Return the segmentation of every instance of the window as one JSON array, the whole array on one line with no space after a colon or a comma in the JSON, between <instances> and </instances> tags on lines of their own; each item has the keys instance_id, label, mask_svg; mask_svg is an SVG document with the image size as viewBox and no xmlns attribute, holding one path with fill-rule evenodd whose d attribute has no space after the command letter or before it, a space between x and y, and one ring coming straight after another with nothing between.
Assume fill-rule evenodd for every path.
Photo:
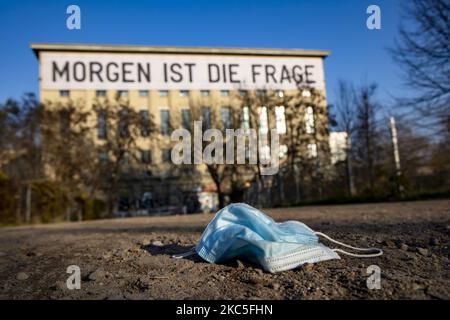
<instances>
[{"instance_id":1,"label":"window","mask_svg":"<svg viewBox=\"0 0 450 320\"><path fill-rule=\"evenodd\" d=\"M188 97L189 93L189 91L187 90L180 90L180 96L183 97Z\"/></svg>"},{"instance_id":2,"label":"window","mask_svg":"<svg viewBox=\"0 0 450 320\"><path fill-rule=\"evenodd\" d=\"M105 165L107 164L109 159L108 160L108 156L106 152L104 151L100 151L98 154L98 160L101 165Z\"/></svg>"},{"instance_id":3,"label":"window","mask_svg":"<svg viewBox=\"0 0 450 320\"><path fill-rule=\"evenodd\" d=\"M144 192L142 195L140 200L139 201L139 208L142 209L149 209L153 208L154 205L153 200L153 196L152 192ZM151 177L151 172L150 175Z\"/></svg>"},{"instance_id":4,"label":"window","mask_svg":"<svg viewBox=\"0 0 450 320\"><path fill-rule=\"evenodd\" d=\"M244 106L242 110L242 128L245 129L249 129L250 127L250 120L249 107L245 106Z\"/></svg>"},{"instance_id":5,"label":"window","mask_svg":"<svg viewBox=\"0 0 450 320\"><path fill-rule=\"evenodd\" d=\"M105 110L101 110L97 112L97 135L98 139L107 139L107 125L106 112Z\"/></svg>"},{"instance_id":6,"label":"window","mask_svg":"<svg viewBox=\"0 0 450 320\"><path fill-rule=\"evenodd\" d=\"M69 97L70 95L70 91L68 90L61 90L59 91L60 97Z\"/></svg>"},{"instance_id":7,"label":"window","mask_svg":"<svg viewBox=\"0 0 450 320\"><path fill-rule=\"evenodd\" d=\"M284 97L284 91L282 90L277 90L276 92L276 96L281 98Z\"/></svg>"},{"instance_id":8,"label":"window","mask_svg":"<svg viewBox=\"0 0 450 320\"><path fill-rule=\"evenodd\" d=\"M229 107L222 107L221 110L221 117L223 129L232 129L232 123L231 112L231 108Z\"/></svg>"},{"instance_id":9,"label":"window","mask_svg":"<svg viewBox=\"0 0 450 320\"><path fill-rule=\"evenodd\" d=\"M263 106L263 107L258 108L259 118L259 127L260 133L265 134L267 134L269 130L268 122L267 107Z\"/></svg>"},{"instance_id":10,"label":"window","mask_svg":"<svg viewBox=\"0 0 450 320\"><path fill-rule=\"evenodd\" d=\"M305 90L302 91L302 96L305 97L310 97L311 96L311 92L310 91L305 89Z\"/></svg>"},{"instance_id":11,"label":"window","mask_svg":"<svg viewBox=\"0 0 450 320\"><path fill-rule=\"evenodd\" d=\"M209 107L202 107L201 114L202 112L202 124L203 130L210 129L211 127L211 108Z\"/></svg>"},{"instance_id":12,"label":"window","mask_svg":"<svg viewBox=\"0 0 450 320\"><path fill-rule=\"evenodd\" d=\"M127 98L128 96L128 91L126 90L121 90L117 91L117 94L119 98Z\"/></svg>"},{"instance_id":13,"label":"window","mask_svg":"<svg viewBox=\"0 0 450 320\"><path fill-rule=\"evenodd\" d=\"M96 93L96 97L106 97L106 90L97 90Z\"/></svg>"},{"instance_id":14,"label":"window","mask_svg":"<svg viewBox=\"0 0 450 320\"><path fill-rule=\"evenodd\" d=\"M312 107L310 106L306 108L305 113L305 119L306 133L308 134L312 134L315 132L315 128L314 111Z\"/></svg>"},{"instance_id":15,"label":"window","mask_svg":"<svg viewBox=\"0 0 450 320\"><path fill-rule=\"evenodd\" d=\"M309 158L313 158L317 157L317 145L315 143L311 143L310 145L309 143L307 147L308 151L308 156Z\"/></svg>"},{"instance_id":16,"label":"window","mask_svg":"<svg viewBox=\"0 0 450 320\"><path fill-rule=\"evenodd\" d=\"M182 127L187 130L190 130L191 128L190 110L188 109L182 109L181 111L182 123Z\"/></svg>"},{"instance_id":17,"label":"window","mask_svg":"<svg viewBox=\"0 0 450 320\"><path fill-rule=\"evenodd\" d=\"M139 113L140 117L141 129L140 127L141 136L144 137L148 137L150 134L150 120L149 111L147 110L141 110Z\"/></svg>"},{"instance_id":18,"label":"window","mask_svg":"<svg viewBox=\"0 0 450 320\"><path fill-rule=\"evenodd\" d=\"M209 90L201 90L201 95L202 97L206 97L209 96L210 93Z\"/></svg>"},{"instance_id":19,"label":"window","mask_svg":"<svg viewBox=\"0 0 450 320\"><path fill-rule=\"evenodd\" d=\"M170 127L170 117L169 110L160 110L160 133L163 135L169 135Z\"/></svg>"},{"instance_id":20,"label":"window","mask_svg":"<svg viewBox=\"0 0 450 320\"><path fill-rule=\"evenodd\" d=\"M162 162L167 163L171 163L171 149L162 149Z\"/></svg>"},{"instance_id":21,"label":"window","mask_svg":"<svg viewBox=\"0 0 450 320\"><path fill-rule=\"evenodd\" d=\"M275 109L276 125L276 129L278 134L285 134L286 132L285 110L285 107L283 106L276 106Z\"/></svg>"},{"instance_id":22,"label":"window","mask_svg":"<svg viewBox=\"0 0 450 320\"><path fill-rule=\"evenodd\" d=\"M247 91L245 90L239 90L239 94L242 98L243 97L247 96Z\"/></svg>"},{"instance_id":23,"label":"window","mask_svg":"<svg viewBox=\"0 0 450 320\"><path fill-rule=\"evenodd\" d=\"M142 97L147 97L148 95L148 90L139 90L139 96Z\"/></svg>"},{"instance_id":24,"label":"window","mask_svg":"<svg viewBox=\"0 0 450 320\"><path fill-rule=\"evenodd\" d=\"M151 151L149 150L142 150L140 151L141 155L141 162L144 164L151 164L152 160L151 157Z\"/></svg>"},{"instance_id":25,"label":"window","mask_svg":"<svg viewBox=\"0 0 450 320\"><path fill-rule=\"evenodd\" d=\"M162 97L167 97L168 95L168 90L159 90L159 96Z\"/></svg>"},{"instance_id":26,"label":"window","mask_svg":"<svg viewBox=\"0 0 450 320\"><path fill-rule=\"evenodd\" d=\"M229 90L221 90L220 93L222 97L226 97L229 96Z\"/></svg>"},{"instance_id":27,"label":"window","mask_svg":"<svg viewBox=\"0 0 450 320\"><path fill-rule=\"evenodd\" d=\"M120 159L119 160L122 165L129 165L130 161L130 156L129 152L125 151L121 151L120 155Z\"/></svg>"},{"instance_id":28,"label":"window","mask_svg":"<svg viewBox=\"0 0 450 320\"><path fill-rule=\"evenodd\" d=\"M128 119L128 110L125 108L123 108L123 109L119 111L119 114L118 129L120 137L124 138L129 136Z\"/></svg>"},{"instance_id":29,"label":"window","mask_svg":"<svg viewBox=\"0 0 450 320\"><path fill-rule=\"evenodd\" d=\"M256 94L257 94L258 97L262 97L266 96L266 90L257 90Z\"/></svg>"}]
</instances>

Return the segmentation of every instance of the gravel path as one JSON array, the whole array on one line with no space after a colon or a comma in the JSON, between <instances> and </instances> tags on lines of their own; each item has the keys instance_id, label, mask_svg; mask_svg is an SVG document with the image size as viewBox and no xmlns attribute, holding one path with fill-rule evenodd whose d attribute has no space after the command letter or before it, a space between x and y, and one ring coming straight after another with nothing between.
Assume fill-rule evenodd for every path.
<instances>
[{"instance_id":1,"label":"gravel path","mask_svg":"<svg viewBox=\"0 0 450 320\"><path fill-rule=\"evenodd\" d=\"M296 208L265 210L268 214L278 221L294 219L304 222L315 230L324 232L335 238L356 246L374 246L382 248L386 254L378 258L362 259L343 256L341 260L328 261L277 274L264 273L259 267L240 261L233 261L223 265L208 264L198 257L178 260L170 258L171 254L183 252L195 244L212 216L202 214L181 216L131 218L0 229L0 299L287 299L450 299L450 200L332 206L315 206ZM68 290L66 286L66 268L70 265L78 265L81 270L81 290ZM369 290L366 285L367 267L375 264L381 268L381 290Z\"/></svg>"}]
</instances>

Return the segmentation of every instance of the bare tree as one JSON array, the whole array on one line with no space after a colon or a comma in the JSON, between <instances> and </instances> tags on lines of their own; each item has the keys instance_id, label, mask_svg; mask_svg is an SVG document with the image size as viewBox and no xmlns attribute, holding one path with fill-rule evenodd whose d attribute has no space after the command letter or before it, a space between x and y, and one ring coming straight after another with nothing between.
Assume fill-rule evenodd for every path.
<instances>
[{"instance_id":1,"label":"bare tree","mask_svg":"<svg viewBox=\"0 0 450 320\"><path fill-rule=\"evenodd\" d=\"M240 127L239 122L239 112L231 106L227 106L229 121L224 127L221 111L216 108L210 106L206 107L201 105L201 101L191 99L189 112L190 116L190 132L194 132L194 121L201 121L202 125L202 133L207 130L213 128L221 130L223 138L227 129L235 129ZM216 161L214 156L211 162L204 162L205 167L208 174L214 184L217 193L218 201L218 206L221 208L226 205L226 198L233 193L232 188L237 186L237 180L243 176L235 173L241 171L242 167L228 164L223 161ZM202 144L201 149L195 147L193 139L191 139L192 146L191 148L193 157L195 153L203 153L210 142L206 141L202 137ZM191 179L198 176L198 172L196 166L190 166L190 169L185 167L184 172L191 172ZM224 146L219 150L215 149L214 152L220 152L219 158L223 160L226 154ZM181 123L182 119L178 122ZM226 142L224 138L223 142Z\"/></svg>"},{"instance_id":2,"label":"bare tree","mask_svg":"<svg viewBox=\"0 0 450 320\"><path fill-rule=\"evenodd\" d=\"M149 114L144 117L142 114L130 105L127 99L117 96L111 100L106 98L98 99L94 102L94 111L96 115L96 129L98 143L97 150L98 159L96 162L98 165L98 174L94 176L100 184L100 188L104 193L107 199L108 209L109 215L112 215L118 202L122 189L130 189L130 183L134 184L136 179L135 175L143 172L136 165L141 162L139 151L139 140L141 136L150 136L155 130L153 121ZM92 185L98 185L94 181ZM140 175L140 179L144 178Z\"/></svg>"},{"instance_id":3,"label":"bare tree","mask_svg":"<svg viewBox=\"0 0 450 320\"><path fill-rule=\"evenodd\" d=\"M355 148L357 159L360 163L360 173L359 177L367 181L368 190L372 194L374 193L375 181L375 166L377 158L376 159L378 149L377 128L376 116L379 106L375 100L374 102L374 96L377 88L376 84L364 84L359 88L357 89L355 97L356 114L355 143Z\"/></svg>"},{"instance_id":4,"label":"bare tree","mask_svg":"<svg viewBox=\"0 0 450 320\"><path fill-rule=\"evenodd\" d=\"M323 195L325 188L325 182L329 177L328 173L330 162L329 151L328 112L325 97L322 91L313 88L305 87L300 87L295 91L288 94L284 94L275 102L275 106L284 106L285 111L286 131L280 138L280 143L287 151L286 158L281 161L281 166L279 183L287 183L292 186L294 197L288 195L289 203L298 203L305 198L314 198Z\"/></svg>"},{"instance_id":5,"label":"bare tree","mask_svg":"<svg viewBox=\"0 0 450 320\"><path fill-rule=\"evenodd\" d=\"M437 129L449 132L450 110L450 2L446 0L412 0L405 4L404 23L399 27L400 38L394 48L390 50L393 58L402 67L406 85L413 89L416 95L411 98L402 98L398 99L400 106L417 111L416 115L417 124L424 125L431 130Z\"/></svg>"},{"instance_id":6,"label":"bare tree","mask_svg":"<svg viewBox=\"0 0 450 320\"><path fill-rule=\"evenodd\" d=\"M337 93L337 100L335 104L337 127L339 130L347 133L346 150L346 158L345 162L348 193L352 197L356 192L353 178L352 159L352 149L351 138L356 129L356 119L355 96L355 90L351 83L339 79Z\"/></svg>"}]
</instances>

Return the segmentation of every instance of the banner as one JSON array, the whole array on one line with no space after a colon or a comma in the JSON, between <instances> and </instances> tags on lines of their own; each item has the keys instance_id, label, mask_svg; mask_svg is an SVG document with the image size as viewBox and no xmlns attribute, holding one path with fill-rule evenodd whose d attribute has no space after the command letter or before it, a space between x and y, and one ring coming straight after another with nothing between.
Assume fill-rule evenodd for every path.
<instances>
[{"instance_id":1,"label":"banner","mask_svg":"<svg viewBox=\"0 0 450 320\"><path fill-rule=\"evenodd\" d=\"M323 59L319 57L282 57L207 55L149 54L91 53L42 52L41 57L41 89L71 90L75 89L98 90L147 90L151 89L162 90L231 90L235 89L250 90L254 89L287 90L305 86L324 89Z\"/></svg>"}]
</instances>

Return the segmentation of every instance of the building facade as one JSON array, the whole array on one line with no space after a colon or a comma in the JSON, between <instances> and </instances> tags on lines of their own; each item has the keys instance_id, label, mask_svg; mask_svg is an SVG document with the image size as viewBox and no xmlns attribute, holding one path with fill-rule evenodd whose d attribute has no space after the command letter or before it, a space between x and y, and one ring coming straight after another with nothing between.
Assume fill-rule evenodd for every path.
<instances>
[{"instance_id":1,"label":"building facade","mask_svg":"<svg viewBox=\"0 0 450 320\"><path fill-rule=\"evenodd\" d=\"M303 97L308 98L308 88L321 93L320 110L307 107L298 111L298 118L305 130L305 134L315 135L315 124L327 128L324 65L324 59L330 52L314 50L238 49L183 47L127 46L57 44L36 43L31 46L39 61L39 78L40 98L42 103L67 103L75 101L84 108L88 109L106 100L122 103L135 111L144 119L151 119L153 131L149 132L142 131L137 141L137 158L147 167L151 165L152 171L146 175L130 176L130 181L125 185L117 205L116 212L130 211L147 213L152 211L197 211L201 209L213 209L217 206L216 189L208 171L201 164L192 180L176 174L170 157L173 144L169 136L175 128L190 128L193 120L202 120L206 127L231 128L236 113L241 124L246 121L244 97L251 94L256 97L271 94L283 99L298 94L301 87ZM281 136L281 150L287 155L288 147L282 140L288 129L285 106L281 105L274 106L261 102L258 111L259 130L276 127ZM95 123L96 131L91 133L93 141L100 146L109 138L102 128L103 116L97 112L89 121ZM306 145L307 158L318 157L318 142L328 142L327 129L318 140ZM99 161L110 156L99 153ZM322 113L322 122L317 120ZM328 158L321 162L330 162Z\"/></svg>"}]
</instances>

